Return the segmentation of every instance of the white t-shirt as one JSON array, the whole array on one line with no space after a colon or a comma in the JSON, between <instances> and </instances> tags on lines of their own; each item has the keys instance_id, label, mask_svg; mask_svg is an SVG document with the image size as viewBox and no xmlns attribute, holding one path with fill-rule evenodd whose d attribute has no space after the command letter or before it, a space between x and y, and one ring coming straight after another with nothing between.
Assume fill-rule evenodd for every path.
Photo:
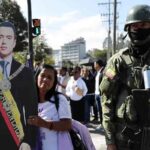
<instances>
[{"instance_id":1,"label":"white t-shirt","mask_svg":"<svg viewBox=\"0 0 150 150\"><path fill-rule=\"evenodd\" d=\"M81 77L76 80L74 80L73 76L68 82L66 89L66 95L71 98L71 100L77 101L81 100L82 97L85 96L88 90L86 85L82 78ZM75 91L76 86L77 87L79 88L83 91L83 95L82 96L77 94Z\"/></svg>"},{"instance_id":2,"label":"white t-shirt","mask_svg":"<svg viewBox=\"0 0 150 150\"><path fill-rule=\"evenodd\" d=\"M67 86L67 84L69 80L70 77L66 75L64 76L60 76L59 83L65 86ZM65 88L60 85L58 85L57 91L64 94L66 93L66 88Z\"/></svg>"},{"instance_id":3,"label":"white t-shirt","mask_svg":"<svg viewBox=\"0 0 150 150\"><path fill-rule=\"evenodd\" d=\"M45 120L49 120L58 121L58 120L63 118L67 118L71 119L71 114L69 102L67 100L62 94L59 94L59 107L58 112L55 105L55 104L51 102L47 101L43 103L39 103L38 106L38 115ZM42 150L58 150L58 135L57 131L51 130L44 128L41 127L40 130L40 134L42 141ZM52 97L51 100L54 101L54 97Z\"/></svg>"},{"instance_id":4,"label":"white t-shirt","mask_svg":"<svg viewBox=\"0 0 150 150\"><path fill-rule=\"evenodd\" d=\"M95 79L95 94L99 95L100 94L99 85L99 78L101 73L99 72L101 71L98 71Z\"/></svg>"}]
</instances>

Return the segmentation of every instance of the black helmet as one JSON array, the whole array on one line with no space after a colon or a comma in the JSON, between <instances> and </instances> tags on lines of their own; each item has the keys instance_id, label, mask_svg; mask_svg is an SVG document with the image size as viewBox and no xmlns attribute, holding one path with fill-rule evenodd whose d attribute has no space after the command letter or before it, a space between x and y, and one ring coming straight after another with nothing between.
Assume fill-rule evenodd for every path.
<instances>
[{"instance_id":1,"label":"black helmet","mask_svg":"<svg viewBox=\"0 0 150 150\"><path fill-rule=\"evenodd\" d=\"M146 22L150 22L150 6L148 5L137 5L133 7L129 12L127 16L125 25L124 30L127 31L127 29L128 25L133 24L131 23Z\"/></svg>"}]
</instances>

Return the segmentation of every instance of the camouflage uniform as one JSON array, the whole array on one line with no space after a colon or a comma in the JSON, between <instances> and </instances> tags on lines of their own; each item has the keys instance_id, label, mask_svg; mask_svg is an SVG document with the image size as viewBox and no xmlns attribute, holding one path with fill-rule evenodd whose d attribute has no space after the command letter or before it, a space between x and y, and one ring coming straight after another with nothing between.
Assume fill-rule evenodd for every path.
<instances>
[{"instance_id":1,"label":"camouflage uniform","mask_svg":"<svg viewBox=\"0 0 150 150\"><path fill-rule=\"evenodd\" d=\"M133 149L128 147L133 145L129 143L129 139L126 137L122 136L121 132L125 126L129 126L135 130L138 129L137 122L136 124L137 117L136 112L134 106L132 94L131 90L134 89L143 89L144 87L144 83L142 73L142 69L145 64L150 65L150 53L148 50L142 57L136 58L131 55L130 54L130 50L126 48L126 49L121 50L110 58L104 71L104 76L100 85L100 89L102 94L102 100L103 122L103 126L105 131L106 143L109 144L116 144L118 149L116 150L124 150ZM138 143L136 145L139 147Z\"/></svg>"}]
</instances>

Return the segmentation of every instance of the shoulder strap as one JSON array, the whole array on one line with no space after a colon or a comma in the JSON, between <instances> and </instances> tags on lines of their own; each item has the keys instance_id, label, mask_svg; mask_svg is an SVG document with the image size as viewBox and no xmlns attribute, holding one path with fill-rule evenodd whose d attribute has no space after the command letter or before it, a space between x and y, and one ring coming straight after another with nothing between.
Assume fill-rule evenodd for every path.
<instances>
[{"instance_id":1,"label":"shoulder strap","mask_svg":"<svg viewBox=\"0 0 150 150\"><path fill-rule=\"evenodd\" d=\"M58 112L59 106L59 95L64 95L66 97L67 101L68 99L64 94L57 91L55 91L54 96L54 101L49 100L50 102L55 103L55 105Z\"/></svg>"},{"instance_id":2,"label":"shoulder strap","mask_svg":"<svg viewBox=\"0 0 150 150\"><path fill-rule=\"evenodd\" d=\"M62 93L60 93L56 91L55 90L54 96L54 100L53 102L50 98L49 101L49 102L54 103L57 110L58 112L59 106L59 99L58 95L60 94Z\"/></svg>"},{"instance_id":3,"label":"shoulder strap","mask_svg":"<svg viewBox=\"0 0 150 150\"><path fill-rule=\"evenodd\" d=\"M54 94L54 100L53 102L50 98L49 101L50 102L52 103L55 104L55 106L58 112L59 106L59 97L58 96L59 92L56 91Z\"/></svg>"},{"instance_id":4,"label":"shoulder strap","mask_svg":"<svg viewBox=\"0 0 150 150\"><path fill-rule=\"evenodd\" d=\"M58 112L59 106L59 97L58 96L60 93L56 91L54 95L54 97L55 101L54 102L57 110Z\"/></svg>"}]
</instances>

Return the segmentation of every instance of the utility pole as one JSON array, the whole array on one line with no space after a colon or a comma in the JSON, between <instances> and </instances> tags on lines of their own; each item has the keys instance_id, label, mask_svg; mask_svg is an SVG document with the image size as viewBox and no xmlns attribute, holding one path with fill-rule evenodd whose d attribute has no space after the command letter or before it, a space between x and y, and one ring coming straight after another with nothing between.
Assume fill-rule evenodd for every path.
<instances>
[{"instance_id":1,"label":"utility pole","mask_svg":"<svg viewBox=\"0 0 150 150\"><path fill-rule=\"evenodd\" d=\"M113 28L113 44L112 55L115 53L116 49L116 22L117 16L116 17L117 4L117 0L114 0L114 17L113 21L114 19Z\"/></svg>"},{"instance_id":2,"label":"utility pole","mask_svg":"<svg viewBox=\"0 0 150 150\"><path fill-rule=\"evenodd\" d=\"M29 65L29 66L33 71L33 52L32 37L32 15L31 4L31 0L27 0L27 5L28 3L27 7L28 5L28 31L29 45L29 49L28 53L29 53L27 57Z\"/></svg>"},{"instance_id":3,"label":"utility pole","mask_svg":"<svg viewBox=\"0 0 150 150\"><path fill-rule=\"evenodd\" d=\"M113 15L114 13L113 19L114 17L113 22L114 20L113 27L113 44L112 55L115 54L116 50L116 29L117 15L117 4L121 3L116 1L118 0L114 0L114 11Z\"/></svg>"},{"instance_id":4,"label":"utility pole","mask_svg":"<svg viewBox=\"0 0 150 150\"><path fill-rule=\"evenodd\" d=\"M108 5L108 13L102 13L101 16L105 16L103 17L108 16L108 20L102 22L108 22L108 38L107 42L108 48L107 55L107 59L109 59L112 54L110 53L112 53L111 50L112 49L111 44L111 35L110 37L111 31L111 24L112 20L111 19L111 15L113 15L111 12L111 11L110 7L111 9L110 5L114 3L110 2L110 0L108 0L108 3L103 3L105 2L101 3L98 3L98 5Z\"/></svg>"},{"instance_id":5,"label":"utility pole","mask_svg":"<svg viewBox=\"0 0 150 150\"><path fill-rule=\"evenodd\" d=\"M108 21L107 19L108 25L108 46L107 59L112 55L115 53L116 45L116 26L117 12L117 4L121 2L117 2L117 0L114 0L114 2L110 2L110 0L108 0L108 3L98 3L98 5L108 5L108 13L102 14L102 16L108 16ZM111 24L112 20L111 19L111 15L113 15L113 49L111 46L111 35L110 37L111 33ZM114 5L114 9L112 14L111 12L111 4L112 4Z\"/></svg>"}]
</instances>

